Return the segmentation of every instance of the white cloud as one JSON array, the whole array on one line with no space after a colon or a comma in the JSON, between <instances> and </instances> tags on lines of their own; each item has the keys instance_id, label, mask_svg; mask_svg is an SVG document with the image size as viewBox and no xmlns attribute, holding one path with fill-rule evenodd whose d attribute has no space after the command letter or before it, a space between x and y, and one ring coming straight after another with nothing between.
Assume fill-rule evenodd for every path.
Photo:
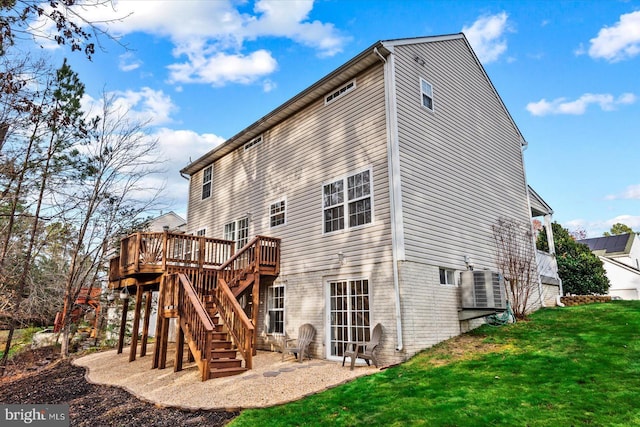
<instances>
[{"instance_id":1,"label":"white cloud","mask_svg":"<svg viewBox=\"0 0 640 427\"><path fill-rule=\"evenodd\" d=\"M640 53L640 11L630 13L621 15L619 21L610 27L605 27L601 29L596 37L590 40L590 47L588 52L591 57L596 59L601 58L611 62L615 62L634 57Z\"/></svg>"},{"instance_id":2,"label":"white cloud","mask_svg":"<svg viewBox=\"0 0 640 427\"><path fill-rule=\"evenodd\" d=\"M625 191L620 194L614 195L609 195L605 197L606 200L627 199L631 199L640 200L640 183L635 185L631 185L627 187Z\"/></svg>"},{"instance_id":3,"label":"white cloud","mask_svg":"<svg viewBox=\"0 0 640 427\"><path fill-rule=\"evenodd\" d=\"M240 11L241 2L229 0L205 1L171 1L153 0L137 1L116 0L94 7L83 7L81 15L89 21L100 23L112 36L119 37L134 33L144 33L168 39L174 44L173 54L177 57L186 56L187 61L168 65L171 75L170 80L174 82L203 83L217 85L236 83L248 84L273 72L277 67L276 60L266 50L246 51L245 42L262 37L276 37L288 39L316 50L318 56L332 56L342 51L344 45L349 39L341 34L332 24L308 19L314 4L312 0L283 1L257 0L254 5L253 14ZM125 58L120 64L128 71L141 64L130 62ZM53 31L51 24L44 21L36 23L41 29Z\"/></svg>"},{"instance_id":4,"label":"white cloud","mask_svg":"<svg viewBox=\"0 0 640 427\"><path fill-rule=\"evenodd\" d=\"M589 221L582 219L576 219L564 222L563 226L569 230L575 230L582 229L587 231L588 237L601 237L605 231L609 231L614 224L619 223L625 224L635 230L640 230L640 216L626 215L620 215L610 219L597 221Z\"/></svg>"},{"instance_id":5,"label":"white cloud","mask_svg":"<svg viewBox=\"0 0 640 427\"><path fill-rule=\"evenodd\" d=\"M462 31L466 36L478 57L483 64L489 63L497 60L507 49L507 42L504 38L504 33L510 30L507 21L509 16L504 12L494 15L480 17L469 27L463 26Z\"/></svg>"},{"instance_id":6,"label":"white cloud","mask_svg":"<svg viewBox=\"0 0 640 427\"><path fill-rule=\"evenodd\" d=\"M157 91L147 87L143 87L140 91L117 91L106 93L107 98L113 97L113 108L117 111L127 114L127 117L133 121L140 123L145 123L151 126L156 126L173 122L171 114L177 111L177 106L174 104L169 95L164 94L161 90ZM82 99L83 109L93 115L98 114L102 109L103 99L95 99L87 95Z\"/></svg>"},{"instance_id":7,"label":"white cloud","mask_svg":"<svg viewBox=\"0 0 640 427\"><path fill-rule=\"evenodd\" d=\"M271 73L277 68L277 62L268 51L258 50L247 56L239 55L229 55L221 53L211 56L206 56L199 53L194 53L189 56L189 61L181 64L173 64L169 66L171 82L190 83L207 83L216 86L221 86L229 82L246 84L251 83L263 76Z\"/></svg>"},{"instance_id":8,"label":"white cloud","mask_svg":"<svg viewBox=\"0 0 640 427\"><path fill-rule=\"evenodd\" d=\"M277 83L274 82L269 79L265 79L262 83L263 87L263 91L266 93L270 92L275 89L277 88Z\"/></svg>"},{"instance_id":9,"label":"white cloud","mask_svg":"<svg viewBox=\"0 0 640 427\"><path fill-rule=\"evenodd\" d=\"M564 98L559 98L549 101L545 99L527 104L526 109L534 116L556 115L560 114L581 115L585 113L590 104L597 105L604 111L610 111L615 110L617 106L632 104L636 102L637 98L633 93L625 93L616 98L610 94L592 94L588 93L575 100L571 101Z\"/></svg>"},{"instance_id":10,"label":"white cloud","mask_svg":"<svg viewBox=\"0 0 640 427\"><path fill-rule=\"evenodd\" d=\"M142 65L142 61L134 57L134 55L130 52L125 53L119 56L119 69L126 72L131 71L137 69Z\"/></svg>"}]
</instances>

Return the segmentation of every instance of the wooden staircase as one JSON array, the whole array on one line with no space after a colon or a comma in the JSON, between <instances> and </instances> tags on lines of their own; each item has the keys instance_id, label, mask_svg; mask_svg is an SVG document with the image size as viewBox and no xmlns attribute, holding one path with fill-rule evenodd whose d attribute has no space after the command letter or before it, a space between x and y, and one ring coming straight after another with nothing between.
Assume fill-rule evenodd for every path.
<instances>
[{"instance_id":1,"label":"wooden staircase","mask_svg":"<svg viewBox=\"0 0 640 427\"><path fill-rule=\"evenodd\" d=\"M194 360L198 366L203 380L239 374L252 368L252 359L256 351L256 340L255 327L259 302L259 288L261 280L272 280L279 274L279 239L258 236L250 242L218 266L206 268L189 268L182 265L173 265L162 260L162 256L148 257L161 266L160 288L156 351L153 367L165 368L168 334L168 322L170 318L179 318L179 324L174 367L175 372L182 370L184 345L188 346L190 359ZM252 299L250 318L237 300L242 296ZM168 247L169 243L165 242L161 245L157 241L154 245L156 253ZM198 259L208 259L201 252ZM146 265L138 265L137 269L144 270Z\"/></svg>"}]
</instances>

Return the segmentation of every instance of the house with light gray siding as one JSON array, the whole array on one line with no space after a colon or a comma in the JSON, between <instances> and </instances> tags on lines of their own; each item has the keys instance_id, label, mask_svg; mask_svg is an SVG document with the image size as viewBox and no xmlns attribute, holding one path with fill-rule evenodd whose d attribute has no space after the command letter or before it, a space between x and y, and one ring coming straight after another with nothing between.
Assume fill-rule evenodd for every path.
<instances>
[{"instance_id":1,"label":"house with light gray siding","mask_svg":"<svg viewBox=\"0 0 640 427\"><path fill-rule=\"evenodd\" d=\"M492 303L470 316L463 313L460 283L463 271L497 272L492 226L501 216L529 222L532 213L523 160L524 139L463 34L380 41L180 171L191 179L186 232L235 241L240 248L256 235L281 238L280 273L275 279L259 284L258 346L263 349L275 349L284 334L295 336L300 324L311 323L317 331L310 350L314 357L341 361L346 342L366 340L374 325L381 323L384 335L377 355L385 363L401 362L421 350L470 329L496 308ZM539 294L534 300L539 305L543 303ZM251 304L251 297L240 303Z\"/></svg>"}]
</instances>

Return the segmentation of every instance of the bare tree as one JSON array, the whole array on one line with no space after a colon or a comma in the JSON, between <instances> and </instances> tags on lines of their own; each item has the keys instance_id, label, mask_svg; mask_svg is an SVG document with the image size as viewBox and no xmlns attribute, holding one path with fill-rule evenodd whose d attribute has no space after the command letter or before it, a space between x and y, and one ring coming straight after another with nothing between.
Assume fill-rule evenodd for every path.
<instances>
[{"instance_id":1,"label":"bare tree","mask_svg":"<svg viewBox=\"0 0 640 427\"><path fill-rule=\"evenodd\" d=\"M526 222L522 222L509 218L500 218L492 227L496 251L496 258L499 271L504 276L506 295L512 306L516 318L523 319L532 310L536 297L540 299L539 278L537 271L534 246L534 237L531 225Z\"/></svg>"},{"instance_id":2,"label":"bare tree","mask_svg":"<svg viewBox=\"0 0 640 427\"><path fill-rule=\"evenodd\" d=\"M100 286L100 280L106 269L106 254L111 239L125 229L154 204L163 188L154 187L149 181L153 174L161 172L157 152L157 140L150 138L145 132L145 124L132 121L127 116L128 112L119 110L112 97L104 96L103 111L94 122L96 126L89 134L86 143L78 148L78 159L66 192L60 195L59 206L67 207L64 214L66 221L74 225L77 233L71 248L68 273L65 280L64 297L64 319L61 355L68 356L68 348L70 313L81 288Z\"/></svg>"}]
</instances>

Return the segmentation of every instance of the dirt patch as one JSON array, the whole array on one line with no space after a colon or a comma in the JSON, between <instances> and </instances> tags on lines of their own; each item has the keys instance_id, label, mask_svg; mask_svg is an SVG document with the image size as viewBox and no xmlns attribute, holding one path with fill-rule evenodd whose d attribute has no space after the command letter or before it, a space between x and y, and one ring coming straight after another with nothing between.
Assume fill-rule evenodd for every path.
<instances>
[{"instance_id":1,"label":"dirt patch","mask_svg":"<svg viewBox=\"0 0 640 427\"><path fill-rule=\"evenodd\" d=\"M46 354L45 348L25 352L15 358L10 376L2 379L0 391L0 402L7 404L70 404L71 426L105 426L109 425L126 426L152 425L157 426L222 426L239 414L237 412L215 411L187 411L170 408L162 408L140 400L121 388L91 384L86 381L84 368L73 366L67 361L51 359L44 367L32 369L40 360L48 360L46 355L42 358L42 353Z\"/></svg>"},{"instance_id":2,"label":"dirt patch","mask_svg":"<svg viewBox=\"0 0 640 427\"><path fill-rule=\"evenodd\" d=\"M506 346L501 344L489 343L484 342L485 336L465 335L460 335L439 344L426 351L430 356L426 361L429 365L437 367L447 365L461 360L465 360L480 355L504 350Z\"/></svg>"}]
</instances>

